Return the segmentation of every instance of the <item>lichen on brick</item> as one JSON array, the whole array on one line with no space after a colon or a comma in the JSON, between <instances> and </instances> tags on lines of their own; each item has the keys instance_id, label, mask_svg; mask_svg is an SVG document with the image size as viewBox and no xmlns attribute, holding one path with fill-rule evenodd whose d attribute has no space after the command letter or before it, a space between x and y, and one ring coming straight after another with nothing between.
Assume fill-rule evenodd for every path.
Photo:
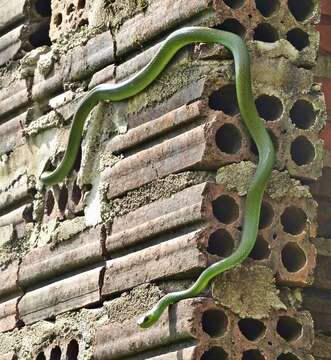
<instances>
[{"instance_id":1,"label":"lichen on brick","mask_svg":"<svg viewBox=\"0 0 331 360\"><path fill-rule=\"evenodd\" d=\"M286 309L286 307L281 301L279 297L279 292L276 287L272 270L264 266L256 265L249 267L240 265L235 268L220 275L216 278L212 285L212 292L214 299L224 306L229 308L235 313L243 318L248 317L256 319L262 319L267 317L274 310Z\"/></svg>"},{"instance_id":2,"label":"lichen on brick","mask_svg":"<svg viewBox=\"0 0 331 360\"><path fill-rule=\"evenodd\" d=\"M125 21L146 10L148 6L149 2L148 0L123 0L119 1L103 0L103 4L102 8L104 13L103 20L105 22L109 22L113 31L117 31Z\"/></svg>"},{"instance_id":3,"label":"lichen on brick","mask_svg":"<svg viewBox=\"0 0 331 360\"><path fill-rule=\"evenodd\" d=\"M112 322L122 322L129 319L133 318L144 313L154 306L156 303L164 294L157 286L149 284L144 284L134 288L129 292L124 292L120 297L109 302L105 302L104 305L107 311L111 323Z\"/></svg>"},{"instance_id":4,"label":"lichen on brick","mask_svg":"<svg viewBox=\"0 0 331 360\"><path fill-rule=\"evenodd\" d=\"M216 178L217 183L222 184L229 190L238 192L241 196L246 195L256 170L256 166L254 163L247 161L242 161L242 162L222 167L218 170ZM280 202L285 197L306 198L311 200L312 197L307 186L301 185L300 181L291 178L287 171L282 171L274 170L267 184L266 193L270 198Z\"/></svg>"},{"instance_id":5,"label":"lichen on brick","mask_svg":"<svg viewBox=\"0 0 331 360\"><path fill-rule=\"evenodd\" d=\"M148 184L143 185L139 188L129 192L123 196L108 201L105 194L102 204L102 217L104 221L111 220L116 217L122 216L137 209L142 206L163 198L167 198L176 193L188 187L195 185L212 178L213 174L206 172L186 172L175 174L171 174L167 177L155 180Z\"/></svg>"}]
</instances>

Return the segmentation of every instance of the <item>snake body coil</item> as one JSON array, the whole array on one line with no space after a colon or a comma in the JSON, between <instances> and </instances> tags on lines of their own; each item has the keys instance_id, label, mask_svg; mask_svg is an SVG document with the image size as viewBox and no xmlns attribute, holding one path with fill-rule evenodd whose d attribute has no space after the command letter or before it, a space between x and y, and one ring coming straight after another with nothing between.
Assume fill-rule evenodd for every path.
<instances>
[{"instance_id":1,"label":"snake body coil","mask_svg":"<svg viewBox=\"0 0 331 360\"><path fill-rule=\"evenodd\" d=\"M177 292L170 293L161 298L157 304L145 315L138 322L141 327L149 327L157 321L167 307L183 299L196 296L203 291L214 277L238 264L248 256L254 246L257 235L260 215L261 203L265 187L271 173L275 157L273 145L263 123L258 115L252 93L251 87L250 66L249 55L245 44L239 36L224 31L200 27L186 27L172 33L165 41L157 53L147 65L133 77L119 84L101 84L92 89L83 99L75 114L70 132L68 144L64 157L58 167L51 173L44 172L41 176L41 181L46 185L53 185L63 180L73 167L79 148L85 121L90 112L99 101L105 100L118 101L132 97L143 90L156 79L178 50L191 43L215 43L223 45L231 51L234 57L237 95L240 112L246 126L257 146L259 155L259 160L255 175L249 188L246 199L244 221L241 241L239 246L230 256L215 263L201 273L198 279L189 289Z\"/></svg>"}]
</instances>

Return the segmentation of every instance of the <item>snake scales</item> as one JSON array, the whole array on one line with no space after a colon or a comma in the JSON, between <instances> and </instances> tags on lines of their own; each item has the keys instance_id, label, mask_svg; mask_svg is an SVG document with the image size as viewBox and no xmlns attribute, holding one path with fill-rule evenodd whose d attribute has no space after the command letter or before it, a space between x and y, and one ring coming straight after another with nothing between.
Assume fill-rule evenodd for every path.
<instances>
[{"instance_id":1,"label":"snake scales","mask_svg":"<svg viewBox=\"0 0 331 360\"><path fill-rule=\"evenodd\" d=\"M205 289L210 281L220 273L233 267L245 259L253 248L257 236L262 199L265 187L271 173L274 162L275 155L272 142L262 120L259 118L252 93L251 84L249 55L245 44L241 38L235 34L219 30L201 27L185 27L170 34L153 58L142 70L126 81L116 84L101 84L92 89L82 100L74 116L70 132L67 149L61 162L54 171L41 173L41 181L46 185L52 185L62 181L72 168L79 150L84 124L86 119L93 108L102 100L119 101L133 96L143 90L156 79L178 50L191 43L215 43L223 45L231 51L234 57L237 95L241 116L258 149L259 159L255 175L250 185L246 199L243 229L240 245L230 256L215 263L203 271L193 285L186 290L170 293L161 298L157 304L145 315L139 319L138 324L145 328L150 326L156 322L168 306L183 299L196 296Z\"/></svg>"}]
</instances>

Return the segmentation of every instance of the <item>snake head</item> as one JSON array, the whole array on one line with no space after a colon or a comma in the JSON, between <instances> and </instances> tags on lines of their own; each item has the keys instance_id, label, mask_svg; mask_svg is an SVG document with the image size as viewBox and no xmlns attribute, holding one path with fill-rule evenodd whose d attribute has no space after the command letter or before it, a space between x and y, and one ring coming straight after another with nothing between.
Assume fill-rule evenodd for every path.
<instances>
[{"instance_id":1,"label":"snake head","mask_svg":"<svg viewBox=\"0 0 331 360\"><path fill-rule=\"evenodd\" d=\"M151 326L155 321L155 320L151 314L147 314L139 318L137 322L139 326L143 328L147 328Z\"/></svg>"}]
</instances>

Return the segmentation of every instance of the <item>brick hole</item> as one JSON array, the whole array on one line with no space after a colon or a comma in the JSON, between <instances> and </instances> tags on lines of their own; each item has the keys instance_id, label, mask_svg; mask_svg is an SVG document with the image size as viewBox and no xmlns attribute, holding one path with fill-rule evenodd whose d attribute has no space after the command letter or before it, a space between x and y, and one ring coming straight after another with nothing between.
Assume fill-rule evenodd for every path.
<instances>
[{"instance_id":1,"label":"brick hole","mask_svg":"<svg viewBox=\"0 0 331 360\"><path fill-rule=\"evenodd\" d=\"M272 223L274 215L274 212L272 206L267 202L263 201L261 207L261 211L259 223L259 229L263 229L267 227Z\"/></svg>"},{"instance_id":2,"label":"brick hole","mask_svg":"<svg viewBox=\"0 0 331 360\"><path fill-rule=\"evenodd\" d=\"M296 101L290 111L290 117L293 124L298 128L303 129L307 129L311 127L315 122L316 118L316 113L314 109L312 104L308 101L304 100L301 99Z\"/></svg>"},{"instance_id":3,"label":"brick hole","mask_svg":"<svg viewBox=\"0 0 331 360\"><path fill-rule=\"evenodd\" d=\"M86 0L79 0L78 2L77 9L79 10L85 8L86 4Z\"/></svg>"},{"instance_id":4,"label":"brick hole","mask_svg":"<svg viewBox=\"0 0 331 360\"><path fill-rule=\"evenodd\" d=\"M38 0L35 5L35 10L36 8L37 13L44 17L50 17L51 15L52 10L51 9L51 0Z\"/></svg>"},{"instance_id":5,"label":"brick hole","mask_svg":"<svg viewBox=\"0 0 331 360\"><path fill-rule=\"evenodd\" d=\"M239 328L241 332L247 339L251 341L255 341L264 336L266 329L266 327L263 322L260 321L255 319L249 318L245 318L247 319L241 319L238 323Z\"/></svg>"},{"instance_id":6,"label":"brick hole","mask_svg":"<svg viewBox=\"0 0 331 360\"><path fill-rule=\"evenodd\" d=\"M220 222L227 224L229 224L233 222L238 218L239 214L239 208L234 198L230 196L226 195L222 195L216 199L212 202L213 214Z\"/></svg>"},{"instance_id":7,"label":"brick hole","mask_svg":"<svg viewBox=\"0 0 331 360\"><path fill-rule=\"evenodd\" d=\"M78 25L78 27L88 26L89 24L89 23L88 19L81 19Z\"/></svg>"},{"instance_id":8,"label":"brick hole","mask_svg":"<svg viewBox=\"0 0 331 360\"><path fill-rule=\"evenodd\" d=\"M285 340L290 342L295 340L299 338L302 334L302 325L295 319L291 317L285 316L283 316L279 318L276 329L278 334Z\"/></svg>"},{"instance_id":9,"label":"brick hole","mask_svg":"<svg viewBox=\"0 0 331 360\"><path fill-rule=\"evenodd\" d=\"M61 13L57 13L54 17L54 23L56 27L59 27L62 23L63 18Z\"/></svg>"},{"instance_id":10,"label":"brick hole","mask_svg":"<svg viewBox=\"0 0 331 360\"><path fill-rule=\"evenodd\" d=\"M284 354L280 354L277 358L277 360L301 360L298 357L293 354L289 353L282 353Z\"/></svg>"},{"instance_id":11,"label":"brick hole","mask_svg":"<svg viewBox=\"0 0 331 360\"><path fill-rule=\"evenodd\" d=\"M224 0L224 3L228 6L233 9L237 9L239 8L244 4L245 0Z\"/></svg>"},{"instance_id":12,"label":"brick hole","mask_svg":"<svg viewBox=\"0 0 331 360\"><path fill-rule=\"evenodd\" d=\"M296 49L300 51L309 46L309 35L304 31L298 28L297 28L290 30L287 34L287 39Z\"/></svg>"},{"instance_id":13,"label":"brick hole","mask_svg":"<svg viewBox=\"0 0 331 360\"><path fill-rule=\"evenodd\" d=\"M240 132L236 126L232 124L226 124L221 127L221 128L217 130L215 138L217 147L223 152L229 154L234 154L240 150L242 142L242 137Z\"/></svg>"},{"instance_id":14,"label":"brick hole","mask_svg":"<svg viewBox=\"0 0 331 360\"><path fill-rule=\"evenodd\" d=\"M51 41L49 35L50 24L46 22L46 24L41 25L38 29L29 36L29 41L31 45L35 48L40 47L45 45L50 46L51 46Z\"/></svg>"},{"instance_id":15,"label":"brick hole","mask_svg":"<svg viewBox=\"0 0 331 360\"><path fill-rule=\"evenodd\" d=\"M36 360L46 360L46 356L45 358L44 352L42 352L38 354L36 358Z\"/></svg>"},{"instance_id":16,"label":"brick hole","mask_svg":"<svg viewBox=\"0 0 331 360\"><path fill-rule=\"evenodd\" d=\"M266 95L265 94L258 97L255 102L258 112L260 116L261 117L267 121L272 121L276 120L281 116L283 111L283 107L282 103L278 97Z\"/></svg>"},{"instance_id":17,"label":"brick hole","mask_svg":"<svg viewBox=\"0 0 331 360\"><path fill-rule=\"evenodd\" d=\"M54 347L51 351L50 358L50 360L61 360L61 354L62 354L61 350L59 346Z\"/></svg>"},{"instance_id":18,"label":"brick hole","mask_svg":"<svg viewBox=\"0 0 331 360\"><path fill-rule=\"evenodd\" d=\"M315 149L312 143L304 136L299 136L292 142L290 151L292 160L299 166L310 164L314 159L315 157Z\"/></svg>"},{"instance_id":19,"label":"brick hole","mask_svg":"<svg viewBox=\"0 0 331 360\"><path fill-rule=\"evenodd\" d=\"M256 0L255 3L256 3L256 7L264 17L269 17L273 14L278 11L279 7L280 7L279 0Z\"/></svg>"},{"instance_id":20,"label":"brick hole","mask_svg":"<svg viewBox=\"0 0 331 360\"><path fill-rule=\"evenodd\" d=\"M269 258L270 254L270 248L268 242L260 235L258 235L254 246L250 254L249 255L250 258L254 260L261 260Z\"/></svg>"},{"instance_id":21,"label":"brick hole","mask_svg":"<svg viewBox=\"0 0 331 360\"><path fill-rule=\"evenodd\" d=\"M70 3L66 10L67 15L69 15L73 12L75 11L75 5L72 3Z\"/></svg>"},{"instance_id":22,"label":"brick hole","mask_svg":"<svg viewBox=\"0 0 331 360\"><path fill-rule=\"evenodd\" d=\"M213 254L217 255L221 257L225 257L229 256L233 252L234 246L234 241L230 233L224 229L219 229L211 234L209 238L207 251L212 254Z\"/></svg>"},{"instance_id":23,"label":"brick hole","mask_svg":"<svg viewBox=\"0 0 331 360\"><path fill-rule=\"evenodd\" d=\"M246 32L246 28L237 20L233 18L232 18L225 20L222 24L215 26L215 28L221 30L230 32L236 34L241 37L244 37Z\"/></svg>"},{"instance_id":24,"label":"brick hole","mask_svg":"<svg viewBox=\"0 0 331 360\"><path fill-rule=\"evenodd\" d=\"M289 243L285 245L281 252L282 263L288 272L293 273L298 271L302 269L305 265L307 260L304 251L295 243Z\"/></svg>"},{"instance_id":25,"label":"brick hole","mask_svg":"<svg viewBox=\"0 0 331 360\"><path fill-rule=\"evenodd\" d=\"M220 337L224 335L227 330L228 324L228 319L225 313L221 310L208 310L203 313L202 318L202 325L203 331L212 337Z\"/></svg>"},{"instance_id":26,"label":"brick hole","mask_svg":"<svg viewBox=\"0 0 331 360\"><path fill-rule=\"evenodd\" d=\"M299 0L301 1L295 0L288 0L288 7L293 16L294 16L296 20L301 21L305 20L312 15L314 7L313 0Z\"/></svg>"},{"instance_id":27,"label":"brick hole","mask_svg":"<svg viewBox=\"0 0 331 360\"><path fill-rule=\"evenodd\" d=\"M50 216L54 208L55 202L54 195L53 197L53 193L50 189L47 193L46 197L45 208L47 216Z\"/></svg>"},{"instance_id":28,"label":"brick hole","mask_svg":"<svg viewBox=\"0 0 331 360\"><path fill-rule=\"evenodd\" d=\"M239 106L237 100L236 88L234 84L228 84L218 90L213 92L209 97L209 107L214 110L222 111L226 114L231 116L235 115L239 113Z\"/></svg>"},{"instance_id":29,"label":"brick hole","mask_svg":"<svg viewBox=\"0 0 331 360\"><path fill-rule=\"evenodd\" d=\"M276 42L279 38L277 31L274 27L269 24L265 23L260 23L254 30L254 37L253 35L254 40L271 43Z\"/></svg>"},{"instance_id":30,"label":"brick hole","mask_svg":"<svg viewBox=\"0 0 331 360\"><path fill-rule=\"evenodd\" d=\"M58 199L58 206L60 211L63 212L66 208L68 200L68 190L66 186L64 185L63 185L60 191Z\"/></svg>"},{"instance_id":31,"label":"brick hole","mask_svg":"<svg viewBox=\"0 0 331 360\"><path fill-rule=\"evenodd\" d=\"M256 349L252 349L252 350L245 351L243 354L242 360L265 360L265 358L261 353L260 351Z\"/></svg>"},{"instance_id":32,"label":"brick hole","mask_svg":"<svg viewBox=\"0 0 331 360\"><path fill-rule=\"evenodd\" d=\"M223 348L219 347L211 347L210 349L203 353L200 359L201 360L227 360L229 359L228 355L224 350Z\"/></svg>"},{"instance_id":33,"label":"brick hole","mask_svg":"<svg viewBox=\"0 0 331 360\"><path fill-rule=\"evenodd\" d=\"M284 211L281 216L281 223L285 232L286 232L293 235L297 235L303 232L305 228L307 221L307 217L305 212L301 209L297 207L293 206L288 206Z\"/></svg>"},{"instance_id":34,"label":"brick hole","mask_svg":"<svg viewBox=\"0 0 331 360\"><path fill-rule=\"evenodd\" d=\"M77 360L78 358L79 351L79 347L78 342L74 339L70 341L67 347L66 355L66 359L69 360Z\"/></svg>"},{"instance_id":35,"label":"brick hole","mask_svg":"<svg viewBox=\"0 0 331 360\"><path fill-rule=\"evenodd\" d=\"M76 206L80 201L82 196L82 192L80 188L77 184L77 181L75 181L72 190L72 200Z\"/></svg>"}]
</instances>

